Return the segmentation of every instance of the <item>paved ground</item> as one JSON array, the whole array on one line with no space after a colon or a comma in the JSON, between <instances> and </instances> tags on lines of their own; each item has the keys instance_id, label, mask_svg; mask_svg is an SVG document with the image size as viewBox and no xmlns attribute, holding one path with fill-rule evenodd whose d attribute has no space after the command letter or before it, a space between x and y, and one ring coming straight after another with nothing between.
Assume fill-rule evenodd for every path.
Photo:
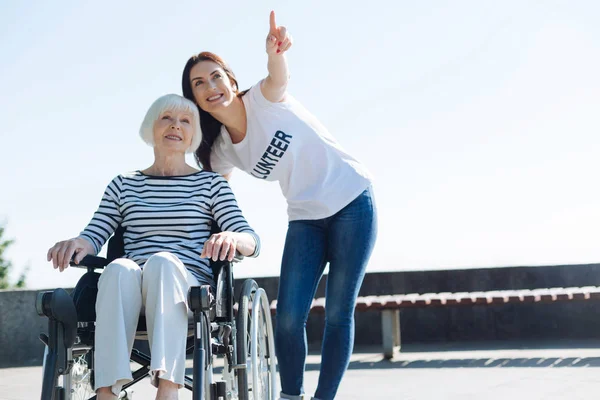
<instances>
[{"instance_id":1,"label":"paved ground","mask_svg":"<svg viewBox=\"0 0 600 400\"><path fill-rule=\"evenodd\" d=\"M427 400L469 400L473 399L498 400L556 400L561 399L571 400L597 398L600 390L600 343L582 342L538 343L532 348L531 344L506 343L492 344L488 342L479 344L441 346L437 345L405 346L402 352L392 361L383 360L381 355L376 353L376 349L359 349L353 356L350 367L340 388L337 399L346 400L378 399ZM41 385L41 367L0 369L0 400L23 400L38 399ZM319 357L311 354L308 361L305 385L309 394L314 391L318 379ZM147 379L135 386L134 400L153 400L155 391ZM191 393L183 389L180 393L180 400L191 399Z\"/></svg>"}]
</instances>

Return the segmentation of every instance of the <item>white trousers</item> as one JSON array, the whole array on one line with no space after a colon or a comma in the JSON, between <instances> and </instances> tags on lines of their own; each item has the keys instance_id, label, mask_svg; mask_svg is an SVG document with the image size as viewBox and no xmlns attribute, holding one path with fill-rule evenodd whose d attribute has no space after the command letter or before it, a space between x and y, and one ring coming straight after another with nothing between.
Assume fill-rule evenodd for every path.
<instances>
[{"instance_id":1,"label":"white trousers","mask_svg":"<svg viewBox=\"0 0 600 400\"><path fill-rule=\"evenodd\" d=\"M122 258L111 262L100 275L96 305L95 360L95 388L110 387L114 394L118 395L123 385L132 380L130 357L140 314L145 314L151 357L150 372L152 384L158 388L159 378L171 381L183 387L184 383L188 321L187 295L189 287L199 285L198 281L185 267L178 257L168 252L159 252L149 258L142 269L133 261Z\"/></svg>"}]
</instances>

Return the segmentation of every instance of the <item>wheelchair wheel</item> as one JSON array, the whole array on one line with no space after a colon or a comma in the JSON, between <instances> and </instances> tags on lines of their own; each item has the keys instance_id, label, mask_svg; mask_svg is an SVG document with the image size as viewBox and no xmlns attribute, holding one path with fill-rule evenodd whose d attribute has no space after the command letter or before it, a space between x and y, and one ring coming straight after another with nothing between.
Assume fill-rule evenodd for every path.
<instances>
[{"instance_id":1,"label":"wheelchair wheel","mask_svg":"<svg viewBox=\"0 0 600 400\"><path fill-rule=\"evenodd\" d=\"M264 289L259 288L256 293L253 302L253 316L251 326L251 361L253 377L253 394L254 400L275 400L277 395L276 384L276 361L271 317L269 303Z\"/></svg>"},{"instance_id":2,"label":"wheelchair wheel","mask_svg":"<svg viewBox=\"0 0 600 400\"><path fill-rule=\"evenodd\" d=\"M94 378L91 360L93 356L92 351L84 350L86 351L73 352L72 359L73 362L69 373L62 376L62 388L64 388L64 400L88 400L96 395L93 388L94 382ZM46 356L49 348L45 346L43 369L45 369Z\"/></svg>"},{"instance_id":3,"label":"wheelchair wheel","mask_svg":"<svg viewBox=\"0 0 600 400\"><path fill-rule=\"evenodd\" d=\"M258 285L254 280L248 279L243 284L238 304L238 312L236 318L236 356L238 365L246 365L246 369L236 369L238 393L239 400L250 400L249 393L248 372L252 367L249 365L250 357L249 353L250 347L251 321L250 310Z\"/></svg>"},{"instance_id":4,"label":"wheelchair wheel","mask_svg":"<svg viewBox=\"0 0 600 400\"><path fill-rule=\"evenodd\" d=\"M72 363L70 372L62 377L63 383L62 387L65 387L64 398L67 400L87 400L95 396L95 392L93 388L94 383L93 380L94 379L92 365L92 361L93 353L87 349L82 351L72 350L67 350L72 352Z\"/></svg>"},{"instance_id":5,"label":"wheelchair wheel","mask_svg":"<svg viewBox=\"0 0 600 400\"><path fill-rule=\"evenodd\" d=\"M65 387L70 387L70 398L68 394L65 396L67 400L88 400L96 396L94 388L94 373L92 365L93 352L88 350L80 351L78 352L74 349L73 360L73 364L69 375L65 377ZM124 389L119 393L118 400L132 400L132 391L129 389Z\"/></svg>"},{"instance_id":6,"label":"wheelchair wheel","mask_svg":"<svg viewBox=\"0 0 600 400\"><path fill-rule=\"evenodd\" d=\"M255 281L249 279L244 282L238 307L238 313L236 319L236 327L237 331L236 344L237 364L246 364L246 369L238 369L239 400L273 400L277 399L276 378L276 362L269 304L264 290L259 288Z\"/></svg>"}]
</instances>

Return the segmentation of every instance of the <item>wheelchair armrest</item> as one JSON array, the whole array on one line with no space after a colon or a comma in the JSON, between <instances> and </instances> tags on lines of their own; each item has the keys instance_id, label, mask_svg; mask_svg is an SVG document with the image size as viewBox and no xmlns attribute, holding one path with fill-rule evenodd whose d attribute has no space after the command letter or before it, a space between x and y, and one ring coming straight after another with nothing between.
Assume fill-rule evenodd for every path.
<instances>
[{"instance_id":1,"label":"wheelchair armrest","mask_svg":"<svg viewBox=\"0 0 600 400\"><path fill-rule=\"evenodd\" d=\"M107 266L109 262L106 258L95 256L87 255L81 260L79 264L76 264L71 260L69 264L70 266L89 269L89 268L98 269L102 269Z\"/></svg>"},{"instance_id":2,"label":"wheelchair armrest","mask_svg":"<svg viewBox=\"0 0 600 400\"><path fill-rule=\"evenodd\" d=\"M83 268L90 269L88 268L98 269L102 269L108 265L109 261L105 258L91 255L88 255L83 258L79 264L75 264L72 259L69 264L69 265L73 267ZM244 258L243 254L237 252L232 262L234 263L241 262Z\"/></svg>"}]
</instances>

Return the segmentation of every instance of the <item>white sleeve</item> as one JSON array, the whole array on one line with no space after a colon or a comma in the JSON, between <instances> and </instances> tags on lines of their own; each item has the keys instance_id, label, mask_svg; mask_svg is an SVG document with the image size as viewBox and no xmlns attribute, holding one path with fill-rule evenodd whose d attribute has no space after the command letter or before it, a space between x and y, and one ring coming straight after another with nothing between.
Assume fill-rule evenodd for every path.
<instances>
[{"instance_id":1,"label":"white sleeve","mask_svg":"<svg viewBox=\"0 0 600 400\"><path fill-rule=\"evenodd\" d=\"M221 147L223 145L220 140L216 140L213 145L210 156L210 161L213 172L215 172L221 175L225 175L230 174L233 170L235 166L229 161L227 159Z\"/></svg>"},{"instance_id":2,"label":"white sleeve","mask_svg":"<svg viewBox=\"0 0 600 400\"><path fill-rule=\"evenodd\" d=\"M261 87L263 83L263 80L259 81L259 82L249 89L248 94L252 101L260 107L268 107L272 105L273 103L266 99L262 93L262 91Z\"/></svg>"},{"instance_id":3,"label":"white sleeve","mask_svg":"<svg viewBox=\"0 0 600 400\"><path fill-rule=\"evenodd\" d=\"M270 107L277 104L286 103L288 99L287 90L282 101L276 103L272 102L264 97L261 87L264 81L264 79L256 84L250 88L247 94L255 104L262 108Z\"/></svg>"}]
</instances>

